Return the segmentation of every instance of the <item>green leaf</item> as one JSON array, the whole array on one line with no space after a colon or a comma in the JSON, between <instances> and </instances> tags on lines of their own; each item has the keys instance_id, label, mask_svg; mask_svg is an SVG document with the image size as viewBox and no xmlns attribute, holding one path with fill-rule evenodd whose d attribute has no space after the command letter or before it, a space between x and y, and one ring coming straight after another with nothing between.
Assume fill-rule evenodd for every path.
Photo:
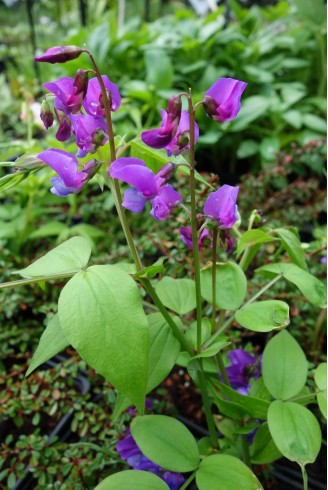
<instances>
[{"instance_id":1,"label":"green leaf","mask_svg":"<svg viewBox=\"0 0 328 490\"><path fill-rule=\"evenodd\" d=\"M217 263L216 272L216 306L221 309L234 310L240 306L245 297L247 289L247 282L245 274L239 266L231 261L226 263ZM207 269L202 271L201 272L201 292L204 299L210 303L212 303L212 269Z\"/></svg>"},{"instance_id":2,"label":"green leaf","mask_svg":"<svg viewBox=\"0 0 328 490\"><path fill-rule=\"evenodd\" d=\"M180 351L180 343L174 335L171 329L163 317L159 312L148 316L148 319L150 331L150 342L149 365L149 374L147 388L147 394L151 391L163 381L167 377L174 365Z\"/></svg>"},{"instance_id":3,"label":"green leaf","mask_svg":"<svg viewBox=\"0 0 328 490\"><path fill-rule=\"evenodd\" d=\"M61 326L69 342L89 365L102 375L116 388L127 396L138 408L142 413L144 405L148 375L149 351L149 330L147 320L141 305L141 301L137 285L128 273L117 267L108 265L90 267L85 271L81 271L66 284L60 295L58 312Z\"/></svg>"},{"instance_id":4,"label":"green leaf","mask_svg":"<svg viewBox=\"0 0 328 490\"><path fill-rule=\"evenodd\" d=\"M262 486L256 477L246 465L234 456L221 454L207 456L201 463L196 475L196 482L199 490L208 490L212 489L229 490L263 490Z\"/></svg>"},{"instance_id":5,"label":"green leaf","mask_svg":"<svg viewBox=\"0 0 328 490\"><path fill-rule=\"evenodd\" d=\"M116 422L118 418L124 410L126 410L130 405L131 407L132 403L122 392L117 391L117 396L116 398L114 410L111 416L111 421Z\"/></svg>"},{"instance_id":6,"label":"green leaf","mask_svg":"<svg viewBox=\"0 0 328 490\"><path fill-rule=\"evenodd\" d=\"M243 141L242 141L238 148L237 153L237 157L240 159L247 158L251 156L256 155L258 151L259 145L256 141L252 140L245 140Z\"/></svg>"},{"instance_id":7,"label":"green leaf","mask_svg":"<svg viewBox=\"0 0 328 490\"><path fill-rule=\"evenodd\" d=\"M167 470L179 472L187 472L195 470L198 466L200 457L198 447L195 439L188 429L180 422L174 418L162 415L146 415L148 416L137 417L132 421L131 430L134 439L145 456L155 463Z\"/></svg>"},{"instance_id":8,"label":"green leaf","mask_svg":"<svg viewBox=\"0 0 328 490\"><path fill-rule=\"evenodd\" d=\"M32 373L35 369L70 345L66 338L60 324L59 319L57 313L48 324L41 336L39 343L31 361L28 369L26 373L26 377L27 376Z\"/></svg>"},{"instance_id":9,"label":"green leaf","mask_svg":"<svg viewBox=\"0 0 328 490\"><path fill-rule=\"evenodd\" d=\"M241 237L238 243L237 252L237 256L240 256L243 251L248 247L251 247L257 244L268 243L278 240L273 237L258 229L254 230L250 230L245 232Z\"/></svg>"},{"instance_id":10,"label":"green leaf","mask_svg":"<svg viewBox=\"0 0 328 490\"><path fill-rule=\"evenodd\" d=\"M230 127L230 131L236 132L237 131L241 131L248 127L250 123L262 116L268 109L271 104L270 98L264 96L257 95L251 96L243 100L242 106L237 118L231 123Z\"/></svg>"},{"instance_id":11,"label":"green leaf","mask_svg":"<svg viewBox=\"0 0 328 490\"><path fill-rule=\"evenodd\" d=\"M161 273L165 270L164 269L163 263L165 259L166 258L162 257L156 261L153 265L146 267L139 271L134 274L133 275L134 279L145 278L152 278Z\"/></svg>"},{"instance_id":12,"label":"green leaf","mask_svg":"<svg viewBox=\"0 0 328 490\"><path fill-rule=\"evenodd\" d=\"M174 279L169 277L165 277L160 281L159 281L155 287L156 292L160 299L166 307L181 315L188 313L196 307L196 301L195 284L193 280L185 278L186 279Z\"/></svg>"},{"instance_id":13,"label":"green leaf","mask_svg":"<svg viewBox=\"0 0 328 490\"><path fill-rule=\"evenodd\" d=\"M39 228L33 232L28 236L28 239L34 239L48 237L53 236L57 236L63 231L68 229L67 225L61 222L53 221L48 223L47 223Z\"/></svg>"},{"instance_id":14,"label":"green leaf","mask_svg":"<svg viewBox=\"0 0 328 490\"><path fill-rule=\"evenodd\" d=\"M290 230L283 228L279 228L274 230L281 240L283 245L292 261L301 268L307 271L308 269L306 264L304 251L301 246L301 243L298 236Z\"/></svg>"},{"instance_id":15,"label":"green leaf","mask_svg":"<svg viewBox=\"0 0 328 490\"><path fill-rule=\"evenodd\" d=\"M2 192L11 188L17 185L28 176L24 173L12 173L14 174L9 174L4 176L0 178L0 191Z\"/></svg>"},{"instance_id":16,"label":"green leaf","mask_svg":"<svg viewBox=\"0 0 328 490\"><path fill-rule=\"evenodd\" d=\"M258 429L255 434L253 443L250 448L251 463L256 464L267 464L272 462L282 457L282 455L275 444L272 438L269 430L268 423L263 423Z\"/></svg>"},{"instance_id":17,"label":"green leaf","mask_svg":"<svg viewBox=\"0 0 328 490\"><path fill-rule=\"evenodd\" d=\"M325 120L315 115L309 114L304 114L302 117L302 121L305 126L314 131L325 134L327 133L327 125Z\"/></svg>"},{"instance_id":18,"label":"green leaf","mask_svg":"<svg viewBox=\"0 0 328 490\"><path fill-rule=\"evenodd\" d=\"M277 137L265 137L267 138L263 138L259 146L260 153L263 159L267 162L267 161L271 162L275 160L277 152L279 151L280 147L280 139Z\"/></svg>"},{"instance_id":19,"label":"green leaf","mask_svg":"<svg viewBox=\"0 0 328 490\"><path fill-rule=\"evenodd\" d=\"M55 274L62 274L78 272L80 270L86 267L91 254L91 247L89 241L81 237L73 237L55 248L26 268L25 268L17 272L23 277L26 278L40 277Z\"/></svg>"},{"instance_id":20,"label":"green leaf","mask_svg":"<svg viewBox=\"0 0 328 490\"><path fill-rule=\"evenodd\" d=\"M303 351L295 339L286 331L281 331L270 340L263 353L262 366L262 372L264 383L269 392L276 398L285 400L298 394L304 387L306 383L308 370L308 364Z\"/></svg>"},{"instance_id":21,"label":"green leaf","mask_svg":"<svg viewBox=\"0 0 328 490\"><path fill-rule=\"evenodd\" d=\"M171 87L173 80L174 73L173 68L172 62L163 49L157 48L158 49L151 48L153 49L147 49L144 51L146 70L146 81L149 85L153 85L157 89L167 89Z\"/></svg>"},{"instance_id":22,"label":"green leaf","mask_svg":"<svg viewBox=\"0 0 328 490\"><path fill-rule=\"evenodd\" d=\"M296 403L288 402L284 402L277 400L272 402L268 411L268 424L271 435L277 447L282 454L291 461L295 461L302 466L314 462L319 452L321 444L321 432L319 423L313 414L306 408Z\"/></svg>"},{"instance_id":23,"label":"green leaf","mask_svg":"<svg viewBox=\"0 0 328 490\"><path fill-rule=\"evenodd\" d=\"M258 418L264 421L267 417L267 411L269 407L269 402L264 400L247 395L243 395L221 382L216 379L215 384L219 389L224 396L233 402L240 405L252 418Z\"/></svg>"},{"instance_id":24,"label":"green leaf","mask_svg":"<svg viewBox=\"0 0 328 490\"><path fill-rule=\"evenodd\" d=\"M295 0L296 5L300 16L302 20L306 23L314 24L312 25L317 28L321 25L324 25L326 21L326 16L327 14L325 5L323 0L317 0L314 3L309 0Z\"/></svg>"},{"instance_id":25,"label":"green leaf","mask_svg":"<svg viewBox=\"0 0 328 490\"><path fill-rule=\"evenodd\" d=\"M314 376L315 382L317 386L320 391L317 395L317 401L321 412L327 420L327 363L321 363L314 372Z\"/></svg>"},{"instance_id":26,"label":"green leaf","mask_svg":"<svg viewBox=\"0 0 328 490\"><path fill-rule=\"evenodd\" d=\"M288 110L290 111L286 111L282 116L283 119L292 126L297 129L300 129L302 125L302 116L300 112L296 110Z\"/></svg>"},{"instance_id":27,"label":"green leaf","mask_svg":"<svg viewBox=\"0 0 328 490\"><path fill-rule=\"evenodd\" d=\"M215 355L221 350L226 347L231 343L228 337L222 336L218 336L215 340L209 347L198 354L196 356L192 357L192 359L203 358L211 357Z\"/></svg>"},{"instance_id":28,"label":"green leaf","mask_svg":"<svg viewBox=\"0 0 328 490\"><path fill-rule=\"evenodd\" d=\"M135 470L128 470L113 474L108 477L95 487L95 490L165 490L169 490L169 488L165 482L160 478L152 473L147 471Z\"/></svg>"},{"instance_id":29,"label":"green leaf","mask_svg":"<svg viewBox=\"0 0 328 490\"><path fill-rule=\"evenodd\" d=\"M321 308L326 306L326 286L314 276L294 264L288 263L277 263L275 264L269 264L257 269L256 272L264 274L271 278L276 275L281 274L289 281L296 285L307 299L313 304Z\"/></svg>"},{"instance_id":30,"label":"green leaf","mask_svg":"<svg viewBox=\"0 0 328 490\"><path fill-rule=\"evenodd\" d=\"M272 330L284 328L290 324L289 315L289 306L285 302L276 300L269 300L267 301L253 302L253 303L246 305L236 312L235 318L240 325L250 330L260 332L268 332Z\"/></svg>"}]
</instances>

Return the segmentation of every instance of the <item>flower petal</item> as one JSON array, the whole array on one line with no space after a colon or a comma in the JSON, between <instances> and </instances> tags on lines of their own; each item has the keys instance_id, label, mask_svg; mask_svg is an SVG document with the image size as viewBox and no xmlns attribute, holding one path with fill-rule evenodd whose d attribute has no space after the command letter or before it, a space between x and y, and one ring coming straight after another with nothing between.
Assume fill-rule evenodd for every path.
<instances>
[{"instance_id":1,"label":"flower petal","mask_svg":"<svg viewBox=\"0 0 328 490\"><path fill-rule=\"evenodd\" d=\"M122 205L127 209L135 213L138 213L142 211L147 201L139 191L133 187L127 189L124 193L124 199Z\"/></svg>"},{"instance_id":2,"label":"flower petal","mask_svg":"<svg viewBox=\"0 0 328 490\"><path fill-rule=\"evenodd\" d=\"M131 185L141 192L144 198L150 199L156 196L157 192L157 185L155 175L145 164L142 160L127 157L118 159L111 164L109 173L112 178L118 179Z\"/></svg>"},{"instance_id":3,"label":"flower petal","mask_svg":"<svg viewBox=\"0 0 328 490\"><path fill-rule=\"evenodd\" d=\"M210 194L204 205L204 215L211 217L217 221L222 229L225 229L233 227L238 218L236 202L239 189L239 187L235 187L227 185L223 185L219 190Z\"/></svg>"},{"instance_id":4,"label":"flower petal","mask_svg":"<svg viewBox=\"0 0 328 490\"><path fill-rule=\"evenodd\" d=\"M49 149L44 151L37 155L38 159L39 158L52 168L61 178L67 187L75 187L76 183L76 178L78 171L78 162L75 156L62 150L58 149Z\"/></svg>"}]
</instances>

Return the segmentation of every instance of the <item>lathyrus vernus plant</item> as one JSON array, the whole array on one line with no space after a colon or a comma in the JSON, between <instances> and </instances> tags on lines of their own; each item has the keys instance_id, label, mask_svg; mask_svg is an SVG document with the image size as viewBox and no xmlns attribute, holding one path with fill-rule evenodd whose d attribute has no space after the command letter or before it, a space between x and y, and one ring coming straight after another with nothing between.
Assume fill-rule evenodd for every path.
<instances>
[{"instance_id":1,"label":"lathyrus vernus plant","mask_svg":"<svg viewBox=\"0 0 328 490\"><path fill-rule=\"evenodd\" d=\"M200 490L261 489L262 485L252 470L252 465L269 463L283 456L300 464L306 490L307 484L306 464L314 462L321 446L321 431L317 419L305 405L317 402L321 411L325 412L325 368L323 363L309 373L307 360L299 344L286 329L289 323L289 305L282 300L265 300L265 293L282 279L297 286L307 300L322 308L325 304L324 285L308 272L303 250L295 229L259 226L260 216L255 209L244 231L237 207L238 188L225 184L215 190L208 184L209 192L200 210L197 205L197 181L205 182L196 172L195 147L199 134L195 112L202 108L210 118L219 123L227 122L237 117L246 83L232 78L220 78L195 105L190 91L171 97L166 110L161 111L162 122L160 127L143 132L140 139L127 144L113 132L112 113L120 109L121 99L118 86L100 73L92 55L87 49L68 46L52 48L35 60L40 62L63 63L87 53L93 69L78 70L74 79L66 77L44 85L54 97L53 108L44 101L41 116L47 129L58 120L57 140L65 141L74 135L78 149L76 156L59 149L45 149L34 158L29 157L26 169L21 158L19 172L25 175L47 165L55 171L50 192L63 197L78 192L96 175L102 187L107 186L113 194L118 215L131 253L132 263L87 266L91 252L90 242L80 237L71 238L19 272L23 279L2 285L3 287L68 279L59 296L58 312L43 333L27 374L68 345L72 345L86 362L117 389L115 416L132 404L138 412L118 446L121 456L135 469L111 475L98 485L99 489L149 488L153 490L186 488L194 478ZM194 277L175 278L166 276L162 260L144 268L125 212L140 213L150 206L153 219L171 221L177 213L186 217L186 226L181 227L181 237L193 259ZM181 422L165 415L145 415L145 397L165 379L177 362L186 366L201 394L209 437L198 442ZM261 358L230 347L229 328L233 322L252 331L272 334ZM254 271L268 279L252 297L247 296L248 286L245 273L261 246L268 243L276 247L273 259ZM190 174L190 188L183 197L170 183L177 170ZM158 312L153 314L145 314L139 288L143 288ZM199 251L205 247L211 251L211 262L201 265ZM218 250L227 252L227 261L217 261ZM120 182L128 184L122 200ZM309 374L315 376L308 389ZM189 322L195 309L195 322ZM236 260L230 259L233 249ZM127 157L129 147L134 153Z\"/></svg>"}]
</instances>

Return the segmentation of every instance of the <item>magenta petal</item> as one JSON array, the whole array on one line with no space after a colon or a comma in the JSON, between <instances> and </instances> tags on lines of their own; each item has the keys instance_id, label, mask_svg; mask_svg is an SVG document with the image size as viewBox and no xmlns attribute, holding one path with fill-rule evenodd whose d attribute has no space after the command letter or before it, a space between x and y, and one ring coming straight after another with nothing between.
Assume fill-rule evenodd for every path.
<instances>
[{"instance_id":1,"label":"magenta petal","mask_svg":"<svg viewBox=\"0 0 328 490\"><path fill-rule=\"evenodd\" d=\"M138 213L142 211L147 201L140 192L136 189L132 187L127 189L124 193L124 199L122 205L127 209L135 213Z\"/></svg>"},{"instance_id":2,"label":"magenta petal","mask_svg":"<svg viewBox=\"0 0 328 490\"><path fill-rule=\"evenodd\" d=\"M35 61L39 62L58 63L64 63L71 60L75 59L80 56L83 51L80 47L69 45L71 46L57 46L50 48L44 53L40 57L35 57Z\"/></svg>"},{"instance_id":3,"label":"magenta petal","mask_svg":"<svg viewBox=\"0 0 328 490\"><path fill-rule=\"evenodd\" d=\"M191 250L193 249L192 236L192 227L190 226L188 227L180 227L180 233L182 241L186 244L189 249Z\"/></svg>"},{"instance_id":4,"label":"magenta petal","mask_svg":"<svg viewBox=\"0 0 328 490\"><path fill-rule=\"evenodd\" d=\"M65 104L73 92L74 90L73 83L73 79L69 77L63 77L54 82L49 82L42 84L46 88L60 99L63 104Z\"/></svg>"},{"instance_id":5,"label":"magenta petal","mask_svg":"<svg viewBox=\"0 0 328 490\"><path fill-rule=\"evenodd\" d=\"M239 187L235 187L227 185L223 185L219 190L210 194L204 205L204 215L211 217L218 222L221 228L225 229L233 227L238 218L237 211L237 207L236 203Z\"/></svg>"},{"instance_id":6,"label":"magenta petal","mask_svg":"<svg viewBox=\"0 0 328 490\"><path fill-rule=\"evenodd\" d=\"M159 149L164 148L171 142L173 136L173 132L174 126L172 127L165 131L164 132L162 127L153 129L146 131L142 132L141 137L142 141L147 145L155 149Z\"/></svg>"},{"instance_id":7,"label":"magenta petal","mask_svg":"<svg viewBox=\"0 0 328 490\"><path fill-rule=\"evenodd\" d=\"M179 155L182 151L190 148L189 141L190 122L188 113L186 110L182 110L181 115L180 121L178 126L176 134L169 144L165 148L167 152L168 156L175 155L175 156ZM194 124L194 134L195 144L199 138L199 128L196 122Z\"/></svg>"},{"instance_id":8,"label":"magenta petal","mask_svg":"<svg viewBox=\"0 0 328 490\"><path fill-rule=\"evenodd\" d=\"M241 96L247 85L245 82L229 78L221 78L206 92L205 99L210 98L213 102L209 102L209 106L206 110L207 105L205 103L204 107L210 117L219 122L229 121L235 118L239 111L241 106L240 102Z\"/></svg>"},{"instance_id":9,"label":"magenta petal","mask_svg":"<svg viewBox=\"0 0 328 490\"><path fill-rule=\"evenodd\" d=\"M176 191L175 191L171 185L167 185L160 188L158 196L151 200L152 207L151 214L156 220L164 220L168 218L170 214L171 209L172 209L180 202L182 202L182 198L180 194Z\"/></svg>"},{"instance_id":10,"label":"magenta petal","mask_svg":"<svg viewBox=\"0 0 328 490\"><path fill-rule=\"evenodd\" d=\"M101 88L97 78L93 78L89 80L88 85L87 93L84 99L83 105L87 113L92 116L96 116L105 117L105 111L103 106L101 103ZM121 98L119 90L116 84L110 81L107 76L103 75L102 78L106 89L110 92L112 100L111 110L115 111L119 109L121 102Z\"/></svg>"},{"instance_id":11,"label":"magenta petal","mask_svg":"<svg viewBox=\"0 0 328 490\"><path fill-rule=\"evenodd\" d=\"M144 198L150 199L157 195L157 185L154 173L146 166L142 160L127 157L118 159L112 163L109 172L111 177L120 180L129 184L136 188L140 192L141 192Z\"/></svg>"},{"instance_id":12,"label":"magenta petal","mask_svg":"<svg viewBox=\"0 0 328 490\"><path fill-rule=\"evenodd\" d=\"M70 116L70 120L72 124L73 130L76 136L76 143L79 148L83 150L89 151L92 153L100 146L96 140L96 134L103 132L103 139L100 144L103 145L106 141L108 139L106 134L107 130L106 124L102 118L81 114L74 114Z\"/></svg>"},{"instance_id":13,"label":"magenta petal","mask_svg":"<svg viewBox=\"0 0 328 490\"><path fill-rule=\"evenodd\" d=\"M59 149L49 149L44 151L37 155L37 156L53 169L60 177L64 183L68 187L76 187L76 178L78 171L78 162L76 158L71 154Z\"/></svg>"}]
</instances>

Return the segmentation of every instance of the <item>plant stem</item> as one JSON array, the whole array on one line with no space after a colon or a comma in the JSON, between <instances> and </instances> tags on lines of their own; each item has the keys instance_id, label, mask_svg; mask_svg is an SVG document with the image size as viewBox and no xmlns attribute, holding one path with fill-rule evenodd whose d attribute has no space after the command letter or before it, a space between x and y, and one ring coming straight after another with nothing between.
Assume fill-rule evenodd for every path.
<instances>
[{"instance_id":1,"label":"plant stem","mask_svg":"<svg viewBox=\"0 0 328 490\"><path fill-rule=\"evenodd\" d=\"M249 467L251 467L251 461L250 456L248 439L246 434L242 434L241 436L242 446L243 459L245 464Z\"/></svg>"},{"instance_id":2,"label":"plant stem","mask_svg":"<svg viewBox=\"0 0 328 490\"><path fill-rule=\"evenodd\" d=\"M180 488L179 490L186 490L191 482L194 480L196 473L196 471L194 471L189 477L186 481Z\"/></svg>"},{"instance_id":3,"label":"plant stem","mask_svg":"<svg viewBox=\"0 0 328 490\"><path fill-rule=\"evenodd\" d=\"M31 284L33 284L45 281L53 280L57 280L69 278L73 276L77 273L81 271L79 269L75 271L70 273L62 274L56 274L45 276L33 278L19 279L21 280L12 281L0 284L0 289L2 289L20 286Z\"/></svg>"},{"instance_id":4,"label":"plant stem","mask_svg":"<svg viewBox=\"0 0 328 490\"><path fill-rule=\"evenodd\" d=\"M235 315L234 313L223 325L218 331L211 335L203 345L202 348L205 349L209 347L216 339L216 338L224 332L230 325L234 319ZM284 274L279 274L263 287L251 298L243 305L243 307L253 302L280 279L283 275Z\"/></svg>"},{"instance_id":5,"label":"plant stem","mask_svg":"<svg viewBox=\"0 0 328 490\"><path fill-rule=\"evenodd\" d=\"M118 179L113 179L108 176L108 183L114 197L116 207L123 230L137 271L143 270L142 264L135 244L132 235L122 202L121 194ZM192 354L193 354L193 349L176 324L157 295L152 285L148 279L139 280L158 308L185 350ZM89 51L86 51L90 57L95 70L96 75L101 88L104 103L110 148L110 164L116 159L116 151L114 137L111 114L111 109L105 86L98 68L93 57Z\"/></svg>"},{"instance_id":6,"label":"plant stem","mask_svg":"<svg viewBox=\"0 0 328 490\"><path fill-rule=\"evenodd\" d=\"M201 351L202 338L201 334L202 324L202 312L201 308L202 304L200 274L200 268L198 244L197 225L196 193L195 170L195 136L194 132L195 118L195 114L190 90L189 96L187 98L188 102L189 124L190 165L190 186L191 208L192 238L195 276L196 302L197 334L197 352L200 353ZM213 447L218 447L216 429L212 412L206 384L206 378L204 373L202 359L199 360L200 371L198 373L199 384L202 397L204 411L210 435L211 443Z\"/></svg>"},{"instance_id":7,"label":"plant stem","mask_svg":"<svg viewBox=\"0 0 328 490\"><path fill-rule=\"evenodd\" d=\"M303 481L303 488L304 490L308 490L308 478L305 468L305 466L301 465L300 464L302 473Z\"/></svg>"},{"instance_id":8,"label":"plant stem","mask_svg":"<svg viewBox=\"0 0 328 490\"><path fill-rule=\"evenodd\" d=\"M221 355L219 351L216 355L216 359L218 363L220 373L223 379L225 385L231 386L230 381L227 374L223 361L223 360Z\"/></svg>"},{"instance_id":9,"label":"plant stem","mask_svg":"<svg viewBox=\"0 0 328 490\"><path fill-rule=\"evenodd\" d=\"M214 228L213 232L212 255L212 331L216 330L215 329L216 311L216 254L217 244L218 232L218 228Z\"/></svg>"}]
</instances>

